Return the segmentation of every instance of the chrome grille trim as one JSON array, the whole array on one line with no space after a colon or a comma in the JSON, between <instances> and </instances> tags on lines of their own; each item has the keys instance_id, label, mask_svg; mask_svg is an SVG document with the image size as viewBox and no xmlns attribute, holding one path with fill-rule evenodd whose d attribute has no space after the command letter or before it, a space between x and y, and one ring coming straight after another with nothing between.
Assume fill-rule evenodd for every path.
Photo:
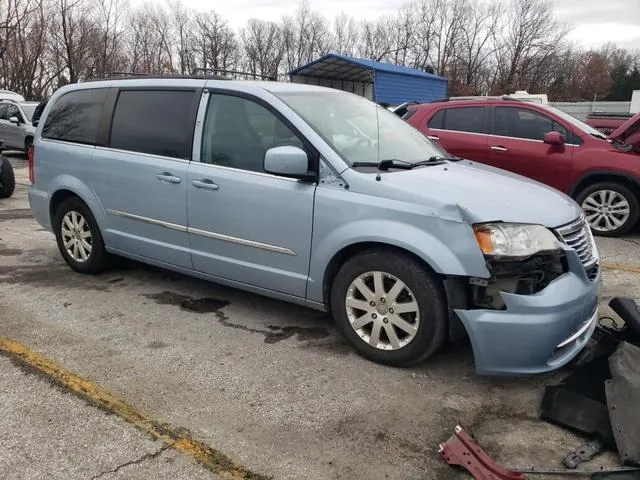
<instances>
[{"instance_id":1,"label":"chrome grille trim","mask_svg":"<svg viewBox=\"0 0 640 480\"><path fill-rule=\"evenodd\" d=\"M584 217L582 216L575 221L556 229L557 236L569 247L576 251L581 262L587 272L588 277L592 280L596 279L599 269L599 260L595 246L595 242L590 229Z\"/></svg>"}]
</instances>

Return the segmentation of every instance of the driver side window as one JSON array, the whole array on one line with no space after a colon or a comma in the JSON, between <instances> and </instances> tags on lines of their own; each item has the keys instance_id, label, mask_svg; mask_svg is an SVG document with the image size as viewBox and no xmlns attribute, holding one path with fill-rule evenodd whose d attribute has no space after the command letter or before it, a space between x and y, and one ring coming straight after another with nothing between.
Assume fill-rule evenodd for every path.
<instances>
[{"instance_id":1,"label":"driver side window","mask_svg":"<svg viewBox=\"0 0 640 480\"><path fill-rule=\"evenodd\" d=\"M566 141L568 138L568 132L563 126L546 116L530 109L511 107L496 107L495 112L494 133L501 136L543 141L545 134L552 131L556 131L563 135Z\"/></svg>"},{"instance_id":2,"label":"driver side window","mask_svg":"<svg viewBox=\"0 0 640 480\"><path fill-rule=\"evenodd\" d=\"M201 155L201 162L252 171L264 172L264 159L266 151L272 148L280 146L293 146L304 149L303 143L297 135L275 115L265 107L254 101L236 96L220 94L210 95L203 131Z\"/></svg>"},{"instance_id":3,"label":"driver side window","mask_svg":"<svg viewBox=\"0 0 640 480\"><path fill-rule=\"evenodd\" d=\"M18 108L14 105L9 105L7 108L6 114L6 118L7 120L13 117L16 117L20 120L22 120L22 116Z\"/></svg>"}]
</instances>

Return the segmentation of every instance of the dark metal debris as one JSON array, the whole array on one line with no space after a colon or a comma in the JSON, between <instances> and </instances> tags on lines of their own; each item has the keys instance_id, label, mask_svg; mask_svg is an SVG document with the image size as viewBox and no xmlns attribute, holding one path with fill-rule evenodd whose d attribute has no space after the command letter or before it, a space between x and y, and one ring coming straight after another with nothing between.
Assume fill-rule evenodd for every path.
<instances>
[{"instance_id":1,"label":"dark metal debris","mask_svg":"<svg viewBox=\"0 0 640 480\"><path fill-rule=\"evenodd\" d=\"M622 343L609 360L612 378L606 382L606 394L613 433L621 460L626 465L640 465L640 416L637 411L640 404L640 348L629 343Z\"/></svg>"}]
</instances>

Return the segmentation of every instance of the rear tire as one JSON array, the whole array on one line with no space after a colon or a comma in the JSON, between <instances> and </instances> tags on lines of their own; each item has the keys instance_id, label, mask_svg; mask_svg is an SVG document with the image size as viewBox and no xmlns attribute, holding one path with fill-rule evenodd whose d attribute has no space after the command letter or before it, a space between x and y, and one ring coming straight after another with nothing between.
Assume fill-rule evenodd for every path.
<instances>
[{"instance_id":1,"label":"rear tire","mask_svg":"<svg viewBox=\"0 0 640 480\"><path fill-rule=\"evenodd\" d=\"M59 250L67 264L75 271L85 274L93 274L101 272L107 267L108 257L100 231L92 213L86 204L77 197L70 197L62 202L54 215L53 224Z\"/></svg>"},{"instance_id":2,"label":"rear tire","mask_svg":"<svg viewBox=\"0 0 640 480\"><path fill-rule=\"evenodd\" d=\"M444 343L447 327L447 310L444 292L441 282L419 262L408 255L386 250L368 250L350 259L340 268L333 283L331 294L332 313L342 334L363 357L378 363L401 367L409 366L424 361Z\"/></svg>"},{"instance_id":3,"label":"rear tire","mask_svg":"<svg viewBox=\"0 0 640 480\"><path fill-rule=\"evenodd\" d=\"M0 198L6 198L11 197L14 192L15 188L15 176L13 168L9 160L5 157L0 157Z\"/></svg>"},{"instance_id":4,"label":"rear tire","mask_svg":"<svg viewBox=\"0 0 640 480\"><path fill-rule=\"evenodd\" d=\"M581 206L587 220L594 235L606 237L615 237L625 234L635 226L640 216L640 209L638 197L627 186L614 182L601 182L588 186L577 195L576 200Z\"/></svg>"}]
</instances>

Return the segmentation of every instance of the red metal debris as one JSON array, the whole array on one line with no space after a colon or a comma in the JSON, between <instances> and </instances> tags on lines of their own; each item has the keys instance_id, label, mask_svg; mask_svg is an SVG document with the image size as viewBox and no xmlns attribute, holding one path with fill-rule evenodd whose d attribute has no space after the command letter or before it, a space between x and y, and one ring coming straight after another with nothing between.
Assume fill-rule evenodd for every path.
<instances>
[{"instance_id":1,"label":"red metal debris","mask_svg":"<svg viewBox=\"0 0 640 480\"><path fill-rule=\"evenodd\" d=\"M446 442L440 445L439 451L446 464L463 467L477 480L524 480L528 477L523 473L509 470L493 461L489 455L484 451L471 435L464 430L461 426L456 426L454 435Z\"/></svg>"}]
</instances>

